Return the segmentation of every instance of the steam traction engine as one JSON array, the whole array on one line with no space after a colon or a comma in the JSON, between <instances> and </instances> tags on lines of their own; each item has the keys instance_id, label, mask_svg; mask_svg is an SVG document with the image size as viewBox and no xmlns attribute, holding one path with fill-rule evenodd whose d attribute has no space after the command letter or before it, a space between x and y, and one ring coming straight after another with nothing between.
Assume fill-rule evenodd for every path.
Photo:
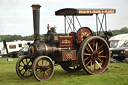
<instances>
[{"instance_id":1,"label":"steam traction engine","mask_svg":"<svg viewBox=\"0 0 128 85\"><path fill-rule=\"evenodd\" d=\"M55 27L48 28L48 31L46 35L45 33L44 40L41 41L39 37L39 19L40 5L32 5L33 12L34 32L34 39L35 37L34 43L29 45L29 55L20 57L16 65L16 71L19 77L23 79L32 77L34 75L35 78L40 81L47 80L51 78L54 72L54 66L53 61L54 61L60 65L65 71L69 72L73 72L78 71L82 69L90 74L96 74L101 73L105 71L109 62L110 56L109 47L107 41L108 43L108 36L112 33L105 31L104 30L105 37L99 37L100 31L98 31L98 24L97 27L97 33L95 37L94 34L88 27L81 27L80 25L80 28L76 33L76 30L74 22L74 16L77 20L79 19L75 16L77 15L91 15L96 14L96 16L97 24L99 20L100 26L101 24L100 30L103 29L103 19L101 23L98 16L98 14L104 14L103 17L105 20L105 24L106 22L106 17L105 19L107 13L115 13L115 10L113 9L73 9L71 8L61 9L55 12L56 15L64 15L65 23L65 33L56 33L55 28ZM66 32L70 29L72 29L71 30L70 34ZM68 29L66 29L67 25L66 22L68 22ZM70 16L72 15L71 19L70 20ZM77 22L80 24L79 21ZM73 28L70 27L72 26Z\"/></svg>"}]
</instances>

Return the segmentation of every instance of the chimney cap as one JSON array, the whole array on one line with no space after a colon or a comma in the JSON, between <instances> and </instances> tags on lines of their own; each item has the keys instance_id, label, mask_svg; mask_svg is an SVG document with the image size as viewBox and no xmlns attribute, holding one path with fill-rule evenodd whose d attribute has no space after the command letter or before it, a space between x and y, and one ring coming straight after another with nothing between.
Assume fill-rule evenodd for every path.
<instances>
[{"instance_id":1,"label":"chimney cap","mask_svg":"<svg viewBox=\"0 0 128 85\"><path fill-rule=\"evenodd\" d=\"M31 6L33 9L34 10L39 10L41 6L38 4L34 4Z\"/></svg>"}]
</instances>

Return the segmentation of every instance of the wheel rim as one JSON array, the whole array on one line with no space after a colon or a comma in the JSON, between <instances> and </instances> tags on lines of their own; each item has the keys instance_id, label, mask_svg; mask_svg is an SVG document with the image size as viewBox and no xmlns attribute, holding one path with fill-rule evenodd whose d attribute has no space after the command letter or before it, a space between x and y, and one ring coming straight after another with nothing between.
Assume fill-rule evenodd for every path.
<instances>
[{"instance_id":1,"label":"wheel rim","mask_svg":"<svg viewBox=\"0 0 128 85\"><path fill-rule=\"evenodd\" d=\"M21 56L17 62L16 67L16 71L19 77L24 79L25 78L29 78L33 76L32 69L32 63L29 56L22 56L22 58Z\"/></svg>"},{"instance_id":2,"label":"wheel rim","mask_svg":"<svg viewBox=\"0 0 128 85\"><path fill-rule=\"evenodd\" d=\"M51 78L53 74L54 70L53 64L51 59L48 57L40 56L42 57L38 57L34 62L33 69L35 78L40 81L47 80Z\"/></svg>"},{"instance_id":3,"label":"wheel rim","mask_svg":"<svg viewBox=\"0 0 128 85\"><path fill-rule=\"evenodd\" d=\"M110 58L109 52L109 48L105 40L99 37L91 37L89 40L89 38L86 40L84 46L83 44L82 53L82 62L84 69L85 70L89 73L91 74L95 74L104 72L105 71L107 66L109 62L109 56Z\"/></svg>"}]
</instances>

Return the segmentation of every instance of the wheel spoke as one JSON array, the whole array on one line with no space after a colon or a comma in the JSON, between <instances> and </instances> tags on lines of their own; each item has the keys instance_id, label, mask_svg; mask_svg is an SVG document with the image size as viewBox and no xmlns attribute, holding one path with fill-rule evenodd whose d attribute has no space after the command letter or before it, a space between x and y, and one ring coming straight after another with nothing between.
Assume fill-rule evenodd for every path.
<instances>
[{"instance_id":1,"label":"wheel spoke","mask_svg":"<svg viewBox=\"0 0 128 85\"><path fill-rule=\"evenodd\" d=\"M27 57L26 59L26 64L28 64Z\"/></svg>"},{"instance_id":2,"label":"wheel spoke","mask_svg":"<svg viewBox=\"0 0 128 85\"><path fill-rule=\"evenodd\" d=\"M28 69L32 69L32 66L28 66Z\"/></svg>"},{"instance_id":3,"label":"wheel spoke","mask_svg":"<svg viewBox=\"0 0 128 85\"><path fill-rule=\"evenodd\" d=\"M36 69L40 69L40 67L38 66L36 66Z\"/></svg>"},{"instance_id":4,"label":"wheel spoke","mask_svg":"<svg viewBox=\"0 0 128 85\"><path fill-rule=\"evenodd\" d=\"M43 65L39 62L37 63L41 66Z\"/></svg>"},{"instance_id":5,"label":"wheel spoke","mask_svg":"<svg viewBox=\"0 0 128 85\"><path fill-rule=\"evenodd\" d=\"M40 72L42 70L40 69L37 71L35 72Z\"/></svg>"},{"instance_id":6,"label":"wheel spoke","mask_svg":"<svg viewBox=\"0 0 128 85\"><path fill-rule=\"evenodd\" d=\"M19 69L20 72L25 69L23 68L20 70Z\"/></svg>"},{"instance_id":7,"label":"wheel spoke","mask_svg":"<svg viewBox=\"0 0 128 85\"><path fill-rule=\"evenodd\" d=\"M93 50L89 43L88 44L88 45L92 52L93 52Z\"/></svg>"},{"instance_id":8,"label":"wheel spoke","mask_svg":"<svg viewBox=\"0 0 128 85\"><path fill-rule=\"evenodd\" d=\"M50 67L50 64L46 66L46 67Z\"/></svg>"},{"instance_id":9,"label":"wheel spoke","mask_svg":"<svg viewBox=\"0 0 128 85\"><path fill-rule=\"evenodd\" d=\"M24 75L25 74L27 70L25 70L23 74Z\"/></svg>"},{"instance_id":10,"label":"wheel spoke","mask_svg":"<svg viewBox=\"0 0 128 85\"><path fill-rule=\"evenodd\" d=\"M100 68L101 69L102 68L100 64L96 61L96 63Z\"/></svg>"},{"instance_id":11,"label":"wheel spoke","mask_svg":"<svg viewBox=\"0 0 128 85\"><path fill-rule=\"evenodd\" d=\"M26 76L28 76L28 71L26 71Z\"/></svg>"},{"instance_id":12,"label":"wheel spoke","mask_svg":"<svg viewBox=\"0 0 128 85\"><path fill-rule=\"evenodd\" d=\"M96 50L98 50L104 46L104 44L103 44Z\"/></svg>"},{"instance_id":13,"label":"wheel spoke","mask_svg":"<svg viewBox=\"0 0 128 85\"><path fill-rule=\"evenodd\" d=\"M92 55L88 53L84 53L84 55L88 55L90 56Z\"/></svg>"},{"instance_id":14,"label":"wheel spoke","mask_svg":"<svg viewBox=\"0 0 128 85\"><path fill-rule=\"evenodd\" d=\"M88 58L90 57L88 57L84 59L84 63Z\"/></svg>"},{"instance_id":15,"label":"wheel spoke","mask_svg":"<svg viewBox=\"0 0 128 85\"><path fill-rule=\"evenodd\" d=\"M24 63L22 59L23 66L24 65L26 64Z\"/></svg>"},{"instance_id":16,"label":"wheel spoke","mask_svg":"<svg viewBox=\"0 0 128 85\"><path fill-rule=\"evenodd\" d=\"M51 68L50 68L48 69L47 70L47 71L51 71Z\"/></svg>"},{"instance_id":17,"label":"wheel spoke","mask_svg":"<svg viewBox=\"0 0 128 85\"><path fill-rule=\"evenodd\" d=\"M96 42L96 52L98 48L98 42Z\"/></svg>"},{"instance_id":18,"label":"wheel spoke","mask_svg":"<svg viewBox=\"0 0 128 85\"><path fill-rule=\"evenodd\" d=\"M41 75L41 71L38 76L40 77Z\"/></svg>"},{"instance_id":19,"label":"wheel spoke","mask_svg":"<svg viewBox=\"0 0 128 85\"><path fill-rule=\"evenodd\" d=\"M99 56L97 57L107 58L107 56Z\"/></svg>"},{"instance_id":20,"label":"wheel spoke","mask_svg":"<svg viewBox=\"0 0 128 85\"><path fill-rule=\"evenodd\" d=\"M99 58L98 59L103 65L103 61Z\"/></svg>"},{"instance_id":21,"label":"wheel spoke","mask_svg":"<svg viewBox=\"0 0 128 85\"><path fill-rule=\"evenodd\" d=\"M24 65L20 65L20 67L24 67Z\"/></svg>"},{"instance_id":22,"label":"wheel spoke","mask_svg":"<svg viewBox=\"0 0 128 85\"><path fill-rule=\"evenodd\" d=\"M45 77L45 71L43 71L43 77Z\"/></svg>"},{"instance_id":23,"label":"wheel spoke","mask_svg":"<svg viewBox=\"0 0 128 85\"><path fill-rule=\"evenodd\" d=\"M104 52L105 51L103 50L98 53L100 54Z\"/></svg>"},{"instance_id":24,"label":"wheel spoke","mask_svg":"<svg viewBox=\"0 0 128 85\"><path fill-rule=\"evenodd\" d=\"M93 40L93 50L95 46L95 40Z\"/></svg>"},{"instance_id":25,"label":"wheel spoke","mask_svg":"<svg viewBox=\"0 0 128 85\"><path fill-rule=\"evenodd\" d=\"M46 59L45 66L47 65L47 61Z\"/></svg>"},{"instance_id":26,"label":"wheel spoke","mask_svg":"<svg viewBox=\"0 0 128 85\"><path fill-rule=\"evenodd\" d=\"M90 52L86 46L85 49L86 49L89 54Z\"/></svg>"},{"instance_id":27,"label":"wheel spoke","mask_svg":"<svg viewBox=\"0 0 128 85\"><path fill-rule=\"evenodd\" d=\"M77 69L75 67L74 65L74 69Z\"/></svg>"},{"instance_id":28,"label":"wheel spoke","mask_svg":"<svg viewBox=\"0 0 128 85\"><path fill-rule=\"evenodd\" d=\"M94 72L96 69L96 60L94 60Z\"/></svg>"},{"instance_id":29,"label":"wheel spoke","mask_svg":"<svg viewBox=\"0 0 128 85\"><path fill-rule=\"evenodd\" d=\"M29 62L28 61L27 66L31 61L30 59Z\"/></svg>"},{"instance_id":30,"label":"wheel spoke","mask_svg":"<svg viewBox=\"0 0 128 85\"><path fill-rule=\"evenodd\" d=\"M89 62L90 64L92 60L90 60L86 65L88 66Z\"/></svg>"},{"instance_id":31,"label":"wheel spoke","mask_svg":"<svg viewBox=\"0 0 128 85\"><path fill-rule=\"evenodd\" d=\"M48 77L48 74L45 70L45 73Z\"/></svg>"},{"instance_id":32,"label":"wheel spoke","mask_svg":"<svg viewBox=\"0 0 128 85\"><path fill-rule=\"evenodd\" d=\"M42 60L42 66L43 64L43 58Z\"/></svg>"}]
</instances>

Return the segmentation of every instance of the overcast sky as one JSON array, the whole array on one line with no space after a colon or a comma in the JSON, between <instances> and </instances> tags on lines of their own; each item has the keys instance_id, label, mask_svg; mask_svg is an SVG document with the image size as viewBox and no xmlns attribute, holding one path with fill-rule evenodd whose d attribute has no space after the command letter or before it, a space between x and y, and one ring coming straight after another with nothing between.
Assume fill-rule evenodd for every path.
<instances>
[{"instance_id":1,"label":"overcast sky","mask_svg":"<svg viewBox=\"0 0 128 85\"><path fill-rule=\"evenodd\" d=\"M128 0L0 0L0 35L4 34L8 35L7 34L15 35L14 34L25 36L34 34L33 33L33 22L32 13L32 9L30 6L33 4L39 4L42 6L40 10L40 32L41 34L45 34L47 31L47 24L50 24L50 27L53 27L54 25L58 28L56 28L57 32L64 32L64 23L63 16L55 16L55 11L60 9L63 8L111 8L116 9L116 13L114 14L108 14L107 17L107 28L111 30L116 30L120 29L124 27L128 27ZM86 26L91 28L91 30L96 31L95 19L95 15L93 16L88 16L80 17L80 21L82 25L82 26Z\"/></svg>"}]
</instances>

